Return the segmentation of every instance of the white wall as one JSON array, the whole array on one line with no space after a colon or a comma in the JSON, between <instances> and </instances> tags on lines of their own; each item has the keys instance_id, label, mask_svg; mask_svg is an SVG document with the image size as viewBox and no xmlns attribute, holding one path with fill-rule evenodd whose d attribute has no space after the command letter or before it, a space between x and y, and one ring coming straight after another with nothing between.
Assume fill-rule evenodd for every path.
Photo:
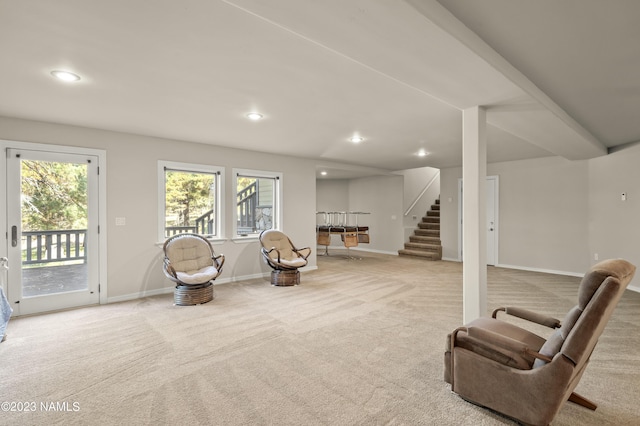
<instances>
[{"instance_id":1,"label":"white wall","mask_svg":"<svg viewBox=\"0 0 640 426\"><path fill-rule=\"evenodd\" d=\"M326 212L337 211L349 211L349 179L318 179L316 182L316 211L322 211ZM322 224L324 220L323 215L317 215L317 223Z\"/></svg>"},{"instance_id":2,"label":"white wall","mask_svg":"<svg viewBox=\"0 0 640 426\"><path fill-rule=\"evenodd\" d=\"M498 266L510 266L578 274L588 269L587 206L588 193L587 164L584 160L573 162L557 157L488 164L487 175L499 175L499 241ZM446 230L443 236L443 257L457 259L458 247L458 180L462 175L461 168L443 170L442 180L446 182L446 191L442 188L442 197L446 200L441 207L441 220Z\"/></svg>"},{"instance_id":3,"label":"white wall","mask_svg":"<svg viewBox=\"0 0 640 426\"><path fill-rule=\"evenodd\" d=\"M162 274L162 252L157 233L158 208L157 165L159 159L190 163L224 166L226 171L225 236L232 236L232 210L235 205L232 172L233 167L248 169L283 172L283 229L298 246L313 246L315 239L315 162L307 160L233 149L215 146L61 125L0 117L0 139L94 148L107 150L107 188L108 298L112 301L157 292L172 285ZM226 263L218 282L226 282L266 274L271 270L261 261L258 241L238 243L229 240L214 246L215 251L226 255ZM126 226L115 226L115 217L126 217ZM316 268L316 252L310 258L308 269Z\"/></svg>"},{"instance_id":4,"label":"white wall","mask_svg":"<svg viewBox=\"0 0 640 426\"><path fill-rule=\"evenodd\" d=\"M392 177L382 176L375 176L350 180L349 186L350 204L350 210L368 212L372 213L361 218L367 221L370 227L371 243L362 248L385 253L397 254L398 249L402 249L404 244L403 235L402 211L403 199L403 176Z\"/></svg>"},{"instance_id":5,"label":"white wall","mask_svg":"<svg viewBox=\"0 0 640 426\"><path fill-rule=\"evenodd\" d=\"M588 179L589 189L588 206L589 216L588 229L590 262L594 263L594 254L598 253L599 259L614 258L620 257L628 260L640 269L640 227L637 222L640 216L640 151L640 143L600 158L590 160L588 164ZM638 271L632 285L640 287L640 271ZM620 195L624 192L627 196L627 200L623 202Z\"/></svg>"},{"instance_id":6,"label":"white wall","mask_svg":"<svg viewBox=\"0 0 640 426\"><path fill-rule=\"evenodd\" d=\"M640 162L640 145L616 153L590 160L571 161L556 157L488 164L487 175L498 175L500 179L499 198L499 245L498 266L503 266L580 275L596 262L593 254L598 253L600 259L622 257L640 267L640 230L635 224L635 219L640 216L640 172L637 166ZM458 247L458 180L461 176L461 168L441 169L441 237L443 244L443 259L457 259ZM622 202L619 195L623 192L628 193L628 201ZM636 277L630 286L636 288L640 278Z\"/></svg>"},{"instance_id":7,"label":"white wall","mask_svg":"<svg viewBox=\"0 0 640 426\"><path fill-rule=\"evenodd\" d=\"M372 177L344 180L317 180L317 200L316 211L358 211L371 213L359 217L358 224L368 226L371 240L370 244L359 244L358 249L362 250L393 254L403 247L402 207L403 203L403 176L372 176ZM334 234L330 248L344 248L338 236Z\"/></svg>"}]
</instances>

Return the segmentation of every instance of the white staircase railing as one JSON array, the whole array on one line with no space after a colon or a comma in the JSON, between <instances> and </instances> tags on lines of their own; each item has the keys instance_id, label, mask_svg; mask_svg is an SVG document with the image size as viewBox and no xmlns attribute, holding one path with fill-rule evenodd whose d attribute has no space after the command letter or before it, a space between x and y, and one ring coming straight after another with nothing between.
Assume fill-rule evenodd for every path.
<instances>
[{"instance_id":1,"label":"white staircase railing","mask_svg":"<svg viewBox=\"0 0 640 426\"><path fill-rule=\"evenodd\" d=\"M439 179L440 172L438 171L426 185L417 197L405 212L403 216L407 216L428 190L431 186L436 180L438 177Z\"/></svg>"}]
</instances>

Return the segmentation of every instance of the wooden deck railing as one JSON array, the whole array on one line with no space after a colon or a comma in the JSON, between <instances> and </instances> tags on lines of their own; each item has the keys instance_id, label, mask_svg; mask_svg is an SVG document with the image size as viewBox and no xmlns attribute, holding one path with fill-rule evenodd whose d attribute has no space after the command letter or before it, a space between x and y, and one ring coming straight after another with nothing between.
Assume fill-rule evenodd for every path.
<instances>
[{"instance_id":1,"label":"wooden deck railing","mask_svg":"<svg viewBox=\"0 0 640 426\"><path fill-rule=\"evenodd\" d=\"M237 227L239 232L251 232L255 231L255 224L256 218L255 213L257 205L257 188L255 183L253 183L237 193L237 200L238 218ZM194 225L176 226L169 226L165 227L165 238L182 233L195 233L205 235L213 235L215 229L213 209L206 212L196 219Z\"/></svg>"},{"instance_id":2,"label":"wooden deck railing","mask_svg":"<svg viewBox=\"0 0 640 426\"><path fill-rule=\"evenodd\" d=\"M61 262L75 260L82 260L86 262L87 255L85 242L86 236L86 230L30 231L22 232L22 246L23 250L22 264L31 264Z\"/></svg>"},{"instance_id":3,"label":"wooden deck railing","mask_svg":"<svg viewBox=\"0 0 640 426\"><path fill-rule=\"evenodd\" d=\"M203 214L195 220L195 226L173 226L165 227L165 238L167 238L177 234L184 233L194 233L204 235L213 235L215 227L214 226L214 210L212 209Z\"/></svg>"},{"instance_id":4,"label":"wooden deck railing","mask_svg":"<svg viewBox=\"0 0 640 426\"><path fill-rule=\"evenodd\" d=\"M255 182L237 193L237 206L238 212L237 221L238 219L237 226L238 230L255 231L255 212L257 201L257 187Z\"/></svg>"}]
</instances>

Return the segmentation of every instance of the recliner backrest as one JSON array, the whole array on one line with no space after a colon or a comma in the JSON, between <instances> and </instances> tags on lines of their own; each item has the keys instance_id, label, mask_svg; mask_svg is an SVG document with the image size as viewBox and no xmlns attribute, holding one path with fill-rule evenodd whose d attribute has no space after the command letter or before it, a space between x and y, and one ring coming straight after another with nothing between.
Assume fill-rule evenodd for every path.
<instances>
[{"instance_id":1,"label":"recliner backrest","mask_svg":"<svg viewBox=\"0 0 640 426\"><path fill-rule=\"evenodd\" d=\"M635 266L622 259L615 259L601 262L593 267L582 279L578 292L578 304L568 312L559 329L554 332L538 352L551 358L560 353L570 360L575 365L581 368L588 359L623 293L635 273ZM532 367L537 368L545 365L546 361L537 359Z\"/></svg>"}]
</instances>

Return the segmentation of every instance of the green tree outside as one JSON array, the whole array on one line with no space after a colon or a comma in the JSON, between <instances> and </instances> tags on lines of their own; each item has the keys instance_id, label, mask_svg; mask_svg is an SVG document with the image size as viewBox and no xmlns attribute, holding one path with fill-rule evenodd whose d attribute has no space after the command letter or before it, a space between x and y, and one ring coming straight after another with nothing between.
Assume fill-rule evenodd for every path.
<instances>
[{"instance_id":1,"label":"green tree outside","mask_svg":"<svg viewBox=\"0 0 640 426\"><path fill-rule=\"evenodd\" d=\"M22 180L21 187L22 230L27 231L37 231L83 229L87 229L87 166L80 164L27 160L22 160L21 165Z\"/></svg>"},{"instance_id":2,"label":"green tree outside","mask_svg":"<svg viewBox=\"0 0 640 426\"><path fill-rule=\"evenodd\" d=\"M188 172L173 170L167 170L165 174L165 211L166 227L173 226L195 226L195 220L199 217L211 210L215 210L215 196L216 174Z\"/></svg>"}]
</instances>

